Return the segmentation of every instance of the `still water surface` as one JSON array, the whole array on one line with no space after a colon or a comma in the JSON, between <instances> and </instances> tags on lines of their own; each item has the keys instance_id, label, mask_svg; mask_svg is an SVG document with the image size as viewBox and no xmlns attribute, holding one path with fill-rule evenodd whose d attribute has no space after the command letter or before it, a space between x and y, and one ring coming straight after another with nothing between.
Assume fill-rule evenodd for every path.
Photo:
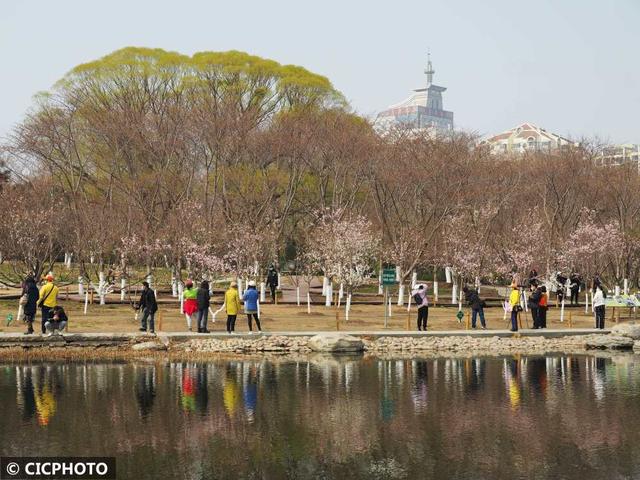
<instances>
[{"instance_id":1,"label":"still water surface","mask_svg":"<svg viewBox=\"0 0 640 480\"><path fill-rule=\"evenodd\" d=\"M369 479L474 478L480 479L539 478L567 479L640 478L640 363L632 355L608 358L586 356L453 359L356 359L304 361L218 361L206 363L0 364L0 447L2 455L117 456L118 479L287 479Z\"/></svg>"}]
</instances>

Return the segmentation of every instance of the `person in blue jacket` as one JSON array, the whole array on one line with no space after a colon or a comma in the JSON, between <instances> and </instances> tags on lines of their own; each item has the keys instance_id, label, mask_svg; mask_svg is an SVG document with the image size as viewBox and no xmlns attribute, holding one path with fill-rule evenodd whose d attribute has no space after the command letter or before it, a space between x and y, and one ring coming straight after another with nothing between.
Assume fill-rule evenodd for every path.
<instances>
[{"instance_id":1,"label":"person in blue jacket","mask_svg":"<svg viewBox=\"0 0 640 480\"><path fill-rule=\"evenodd\" d=\"M245 304L245 312L248 318L248 327L250 332L252 332L252 316L255 321L259 332L261 332L261 326L258 314L258 303L259 295L257 290L255 281L249 281L246 290L243 296L243 300Z\"/></svg>"}]
</instances>

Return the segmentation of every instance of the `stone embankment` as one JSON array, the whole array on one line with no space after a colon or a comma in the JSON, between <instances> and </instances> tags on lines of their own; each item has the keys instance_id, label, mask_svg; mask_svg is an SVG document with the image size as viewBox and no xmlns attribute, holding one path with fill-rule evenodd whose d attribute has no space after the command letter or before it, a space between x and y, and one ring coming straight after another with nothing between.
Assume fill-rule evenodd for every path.
<instances>
[{"instance_id":1,"label":"stone embankment","mask_svg":"<svg viewBox=\"0 0 640 480\"><path fill-rule=\"evenodd\" d=\"M640 325L630 324L615 325L611 332L579 331L526 331L513 335L503 332L485 332L481 334L456 332L435 332L425 335L396 332L361 332L352 335L341 332L325 332L310 336L298 333L282 334L225 336L221 335L201 336L193 334L162 334L155 336L136 334L73 334L51 337L7 335L0 335L0 356L10 357L19 352L22 357L43 357L48 354L64 356L65 351L87 358L98 358L116 355L128 356L163 355L197 356L202 357L219 354L242 355L268 355L326 353L364 353L372 355L459 356L565 353L584 353L591 350L628 351L640 352Z\"/></svg>"}]
</instances>

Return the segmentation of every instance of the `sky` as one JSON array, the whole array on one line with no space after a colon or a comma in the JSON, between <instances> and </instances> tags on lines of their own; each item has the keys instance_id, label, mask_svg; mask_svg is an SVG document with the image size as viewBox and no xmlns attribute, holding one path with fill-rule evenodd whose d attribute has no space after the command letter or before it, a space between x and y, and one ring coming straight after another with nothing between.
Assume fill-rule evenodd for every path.
<instances>
[{"instance_id":1,"label":"sky","mask_svg":"<svg viewBox=\"0 0 640 480\"><path fill-rule=\"evenodd\" d=\"M240 1L152 0L1 0L0 13L0 137L7 135L33 103L33 94L48 89L72 67L126 46L156 47L188 54L203 51L241 50L287 64L297 64L328 77L358 113L369 116L408 97L412 89L425 86L426 53L429 49L435 69L434 83L449 88L444 94L444 108L454 112L455 127L483 135L501 132L524 122L531 122L556 133L576 139L587 138L616 143L640 141L640 0L441 0L329 0L311 2L303 0Z\"/></svg>"}]
</instances>

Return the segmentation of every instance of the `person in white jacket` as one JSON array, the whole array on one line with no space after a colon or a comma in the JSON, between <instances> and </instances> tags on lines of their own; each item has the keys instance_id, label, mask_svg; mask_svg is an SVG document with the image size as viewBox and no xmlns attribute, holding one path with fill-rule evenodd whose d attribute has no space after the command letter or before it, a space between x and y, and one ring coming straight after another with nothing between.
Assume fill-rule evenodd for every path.
<instances>
[{"instance_id":1,"label":"person in white jacket","mask_svg":"<svg viewBox=\"0 0 640 480\"><path fill-rule=\"evenodd\" d=\"M600 283L596 282L593 288L593 310L595 314L596 326L597 329L604 329L605 315L605 301L606 295Z\"/></svg>"}]
</instances>

